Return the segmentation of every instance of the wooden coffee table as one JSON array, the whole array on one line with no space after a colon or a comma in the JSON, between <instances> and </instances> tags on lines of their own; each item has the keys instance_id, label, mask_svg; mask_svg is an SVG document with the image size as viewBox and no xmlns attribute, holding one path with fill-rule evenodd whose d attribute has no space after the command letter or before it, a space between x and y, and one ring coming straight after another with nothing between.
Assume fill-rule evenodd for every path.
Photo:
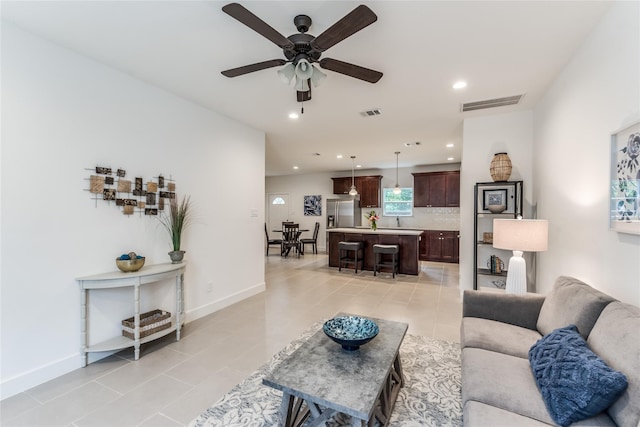
<instances>
[{"instance_id":1,"label":"wooden coffee table","mask_svg":"<svg viewBox=\"0 0 640 427\"><path fill-rule=\"evenodd\" d=\"M310 426L322 425L328 419L337 412L351 416L353 426L387 425L399 391L404 384L399 353L399 349L408 328L408 324L381 319L373 319L379 326L379 335L356 351L347 351L327 337L321 329L310 338L262 380L264 384L282 391L281 418L285 427L301 426L308 421Z\"/></svg>"}]
</instances>

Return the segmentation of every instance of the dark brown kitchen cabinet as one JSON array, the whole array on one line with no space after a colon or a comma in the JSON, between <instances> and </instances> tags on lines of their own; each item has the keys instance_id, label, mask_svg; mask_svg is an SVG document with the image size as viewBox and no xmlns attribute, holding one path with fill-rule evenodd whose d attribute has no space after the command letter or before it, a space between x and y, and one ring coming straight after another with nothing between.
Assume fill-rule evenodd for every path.
<instances>
[{"instance_id":1,"label":"dark brown kitchen cabinet","mask_svg":"<svg viewBox=\"0 0 640 427\"><path fill-rule=\"evenodd\" d=\"M448 171L444 172L413 173L414 179L414 207L459 207L460 203L460 175L459 171Z\"/></svg>"},{"instance_id":2,"label":"dark brown kitchen cabinet","mask_svg":"<svg viewBox=\"0 0 640 427\"><path fill-rule=\"evenodd\" d=\"M352 183L352 177L342 177L340 178L332 178L333 182L333 194L348 194L350 190Z\"/></svg>"},{"instance_id":3,"label":"dark brown kitchen cabinet","mask_svg":"<svg viewBox=\"0 0 640 427\"><path fill-rule=\"evenodd\" d=\"M355 177L355 184L360 196L360 208L377 208L381 206L380 201L380 189L382 176L361 176L359 177Z\"/></svg>"},{"instance_id":4,"label":"dark brown kitchen cabinet","mask_svg":"<svg viewBox=\"0 0 640 427\"><path fill-rule=\"evenodd\" d=\"M459 231L426 230L421 234L420 249L420 260L425 261L429 261L459 263Z\"/></svg>"},{"instance_id":5,"label":"dark brown kitchen cabinet","mask_svg":"<svg viewBox=\"0 0 640 427\"><path fill-rule=\"evenodd\" d=\"M356 176L354 182L360 197L360 208L376 208L380 207L380 198L381 182L382 176L376 175L378 176ZM332 178L333 182L333 194L348 194L352 184L352 177L340 177L338 178Z\"/></svg>"}]
</instances>

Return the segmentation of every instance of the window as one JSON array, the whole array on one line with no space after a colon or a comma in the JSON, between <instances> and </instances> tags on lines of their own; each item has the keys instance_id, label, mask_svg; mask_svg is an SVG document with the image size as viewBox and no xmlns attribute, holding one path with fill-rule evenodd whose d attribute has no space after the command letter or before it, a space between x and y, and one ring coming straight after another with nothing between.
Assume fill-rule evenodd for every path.
<instances>
[{"instance_id":1,"label":"window","mask_svg":"<svg viewBox=\"0 0 640 427\"><path fill-rule=\"evenodd\" d=\"M383 216L412 216L413 200L413 188L401 188L401 194L394 194L394 188L383 188Z\"/></svg>"},{"instance_id":2,"label":"window","mask_svg":"<svg viewBox=\"0 0 640 427\"><path fill-rule=\"evenodd\" d=\"M272 204L277 205L281 205L285 204L285 203L284 199L280 197L277 197L273 200Z\"/></svg>"}]
</instances>

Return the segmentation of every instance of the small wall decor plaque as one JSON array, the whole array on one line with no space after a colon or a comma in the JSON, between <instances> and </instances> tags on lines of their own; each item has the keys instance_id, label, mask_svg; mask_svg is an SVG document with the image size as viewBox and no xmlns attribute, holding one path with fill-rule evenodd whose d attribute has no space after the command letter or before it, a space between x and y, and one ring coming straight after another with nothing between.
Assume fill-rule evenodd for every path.
<instances>
[{"instance_id":1,"label":"small wall decor plaque","mask_svg":"<svg viewBox=\"0 0 640 427\"><path fill-rule=\"evenodd\" d=\"M148 182L147 185L147 193L154 193L158 191L158 187L157 183L153 182Z\"/></svg>"},{"instance_id":2,"label":"small wall decor plaque","mask_svg":"<svg viewBox=\"0 0 640 427\"><path fill-rule=\"evenodd\" d=\"M96 166L95 171L98 174L107 175L111 175L112 173L112 169L107 167L104 167Z\"/></svg>"},{"instance_id":3,"label":"small wall decor plaque","mask_svg":"<svg viewBox=\"0 0 640 427\"><path fill-rule=\"evenodd\" d=\"M127 180L120 179L118 182L117 187L117 191L120 193L130 193L131 191L131 181Z\"/></svg>"},{"instance_id":4,"label":"small wall decor plaque","mask_svg":"<svg viewBox=\"0 0 640 427\"><path fill-rule=\"evenodd\" d=\"M103 200L114 200L116 199L115 194L115 189L104 189L103 192Z\"/></svg>"},{"instance_id":5,"label":"small wall decor plaque","mask_svg":"<svg viewBox=\"0 0 640 427\"><path fill-rule=\"evenodd\" d=\"M126 171L122 169L117 169L117 176L120 177L125 177L126 175Z\"/></svg>"},{"instance_id":6,"label":"small wall decor plaque","mask_svg":"<svg viewBox=\"0 0 640 427\"><path fill-rule=\"evenodd\" d=\"M95 194L99 194L103 193L104 187L104 177L102 177L93 175L91 176L90 177L90 192Z\"/></svg>"}]
</instances>

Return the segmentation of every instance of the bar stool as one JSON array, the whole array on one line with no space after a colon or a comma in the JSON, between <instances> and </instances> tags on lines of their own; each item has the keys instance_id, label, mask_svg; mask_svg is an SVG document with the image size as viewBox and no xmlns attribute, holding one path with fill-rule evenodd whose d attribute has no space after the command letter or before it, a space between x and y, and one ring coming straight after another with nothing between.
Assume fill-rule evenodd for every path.
<instances>
[{"instance_id":1,"label":"bar stool","mask_svg":"<svg viewBox=\"0 0 640 427\"><path fill-rule=\"evenodd\" d=\"M339 270L340 272L343 264L354 264L355 270L356 275L359 261L361 264L361 269L363 269L364 257L364 242L346 242L342 241L338 243L339 257ZM353 251L353 255L349 254ZM358 256L361 254L361 257Z\"/></svg>"},{"instance_id":2,"label":"bar stool","mask_svg":"<svg viewBox=\"0 0 640 427\"><path fill-rule=\"evenodd\" d=\"M392 277L395 278L395 274L398 274L399 262L398 256L399 252L399 245L392 245L374 244L373 247L374 259L375 257L374 266L374 275L375 277L380 267L390 267L392 270ZM389 261L384 260L384 254L390 254L392 259Z\"/></svg>"}]
</instances>

